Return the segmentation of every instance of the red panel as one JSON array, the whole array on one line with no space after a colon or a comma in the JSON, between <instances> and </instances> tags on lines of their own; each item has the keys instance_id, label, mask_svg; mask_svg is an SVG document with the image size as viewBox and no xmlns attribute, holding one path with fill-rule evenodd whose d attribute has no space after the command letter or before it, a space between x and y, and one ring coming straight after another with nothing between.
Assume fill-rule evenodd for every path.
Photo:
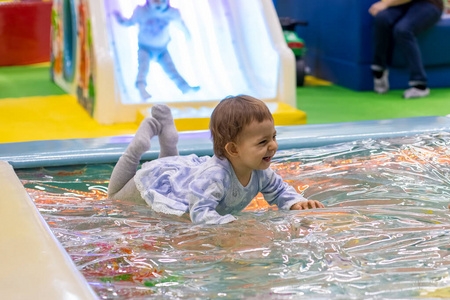
<instances>
[{"instance_id":1,"label":"red panel","mask_svg":"<svg viewBox=\"0 0 450 300\"><path fill-rule=\"evenodd\" d=\"M50 39L51 23L51 15L52 1L44 2L30 1L32 2L0 2L0 66L24 65L49 61L51 45Z\"/></svg>"}]
</instances>

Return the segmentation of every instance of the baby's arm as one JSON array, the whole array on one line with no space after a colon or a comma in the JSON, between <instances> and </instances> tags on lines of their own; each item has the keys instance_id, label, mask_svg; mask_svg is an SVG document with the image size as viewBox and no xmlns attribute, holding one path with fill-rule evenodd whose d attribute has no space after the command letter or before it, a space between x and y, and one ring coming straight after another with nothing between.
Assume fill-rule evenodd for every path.
<instances>
[{"instance_id":1,"label":"baby's arm","mask_svg":"<svg viewBox=\"0 0 450 300\"><path fill-rule=\"evenodd\" d=\"M276 204L280 209L289 210L299 210L317 208L324 208L325 206L318 201L312 200L308 200L301 195L291 186L282 180L282 178L271 169L268 169L264 171L265 176L264 180L262 192L266 201L271 205Z\"/></svg>"},{"instance_id":2,"label":"baby's arm","mask_svg":"<svg viewBox=\"0 0 450 300\"><path fill-rule=\"evenodd\" d=\"M192 222L198 224L225 224L233 221L237 219L230 214L221 215L215 210L220 201L224 198L225 190L223 183L223 179L220 172L211 173L209 172L204 172L201 177L196 178L189 186L189 211Z\"/></svg>"}]
</instances>

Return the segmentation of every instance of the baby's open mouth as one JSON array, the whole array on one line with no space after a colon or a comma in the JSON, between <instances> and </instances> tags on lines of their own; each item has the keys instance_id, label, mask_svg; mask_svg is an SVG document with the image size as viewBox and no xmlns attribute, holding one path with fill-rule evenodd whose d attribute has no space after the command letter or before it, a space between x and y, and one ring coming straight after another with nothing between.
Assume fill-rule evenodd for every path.
<instances>
[{"instance_id":1,"label":"baby's open mouth","mask_svg":"<svg viewBox=\"0 0 450 300\"><path fill-rule=\"evenodd\" d=\"M268 157L263 157L263 160L267 162L270 162L272 157L270 156L266 156Z\"/></svg>"}]
</instances>

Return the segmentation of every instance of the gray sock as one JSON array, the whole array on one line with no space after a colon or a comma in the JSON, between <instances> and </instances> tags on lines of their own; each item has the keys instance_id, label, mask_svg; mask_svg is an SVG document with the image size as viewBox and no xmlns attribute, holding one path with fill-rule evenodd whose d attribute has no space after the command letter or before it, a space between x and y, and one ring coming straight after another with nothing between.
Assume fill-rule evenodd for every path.
<instances>
[{"instance_id":1,"label":"gray sock","mask_svg":"<svg viewBox=\"0 0 450 300\"><path fill-rule=\"evenodd\" d=\"M178 134L170 109L167 105L161 104L157 104L152 107L151 113L153 117L159 122L161 126L161 130L159 134L159 141L161 148L159 157L174 156L179 155L177 147L178 139Z\"/></svg>"},{"instance_id":2,"label":"gray sock","mask_svg":"<svg viewBox=\"0 0 450 300\"><path fill-rule=\"evenodd\" d=\"M152 117L146 117L141 123L133 139L130 143L125 153L128 153L134 157L139 157L139 161L143 153L150 149L150 140L152 137L160 135L162 127L159 121Z\"/></svg>"},{"instance_id":3,"label":"gray sock","mask_svg":"<svg viewBox=\"0 0 450 300\"><path fill-rule=\"evenodd\" d=\"M154 136L159 134L161 130L161 125L156 119L149 117L142 121L133 139L128 146L124 153L120 158L113 170L108 187L108 197L118 200L122 200L126 199L129 200L130 194L136 195L135 190L129 187L133 185L131 181L136 173L142 154L150 149L150 139ZM126 191L121 191L127 186Z\"/></svg>"}]
</instances>

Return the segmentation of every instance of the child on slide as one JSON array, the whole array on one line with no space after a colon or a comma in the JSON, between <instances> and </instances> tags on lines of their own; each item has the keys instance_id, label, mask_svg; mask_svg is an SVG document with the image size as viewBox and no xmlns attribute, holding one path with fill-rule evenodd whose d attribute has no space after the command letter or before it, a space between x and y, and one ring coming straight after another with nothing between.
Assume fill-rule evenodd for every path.
<instances>
[{"instance_id":1,"label":"child on slide","mask_svg":"<svg viewBox=\"0 0 450 300\"><path fill-rule=\"evenodd\" d=\"M201 88L190 86L178 72L173 62L167 47L171 39L169 32L169 23L173 24L183 31L186 37L190 38L190 34L178 10L170 6L167 0L147 0L143 6L137 6L130 18L123 17L120 12L115 11L114 15L119 24L126 26L130 26L138 24L139 28L138 37L138 72L136 80L136 86L141 94L141 98L145 100L151 97L146 88L150 62L152 59L158 62L169 77L184 94L197 91Z\"/></svg>"},{"instance_id":2,"label":"child on slide","mask_svg":"<svg viewBox=\"0 0 450 300\"><path fill-rule=\"evenodd\" d=\"M146 203L156 212L178 215L189 213L193 223L202 224L223 224L237 220L233 215L242 211L260 191L270 205L276 204L282 210L297 210L325 207L321 202L306 199L299 194L269 167L278 147L273 117L264 102L249 96L242 95L223 99L213 111L210 121L210 128L214 149L214 157L197 157L196 155L178 156L177 144L178 134L169 107L159 104L152 107L152 116L143 120L135 136L114 168L108 189L108 196L113 199ZM158 135L161 151L158 159L146 163L137 171L141 155L150 148L150 138Z\"/></svg>"}]
</instances>

